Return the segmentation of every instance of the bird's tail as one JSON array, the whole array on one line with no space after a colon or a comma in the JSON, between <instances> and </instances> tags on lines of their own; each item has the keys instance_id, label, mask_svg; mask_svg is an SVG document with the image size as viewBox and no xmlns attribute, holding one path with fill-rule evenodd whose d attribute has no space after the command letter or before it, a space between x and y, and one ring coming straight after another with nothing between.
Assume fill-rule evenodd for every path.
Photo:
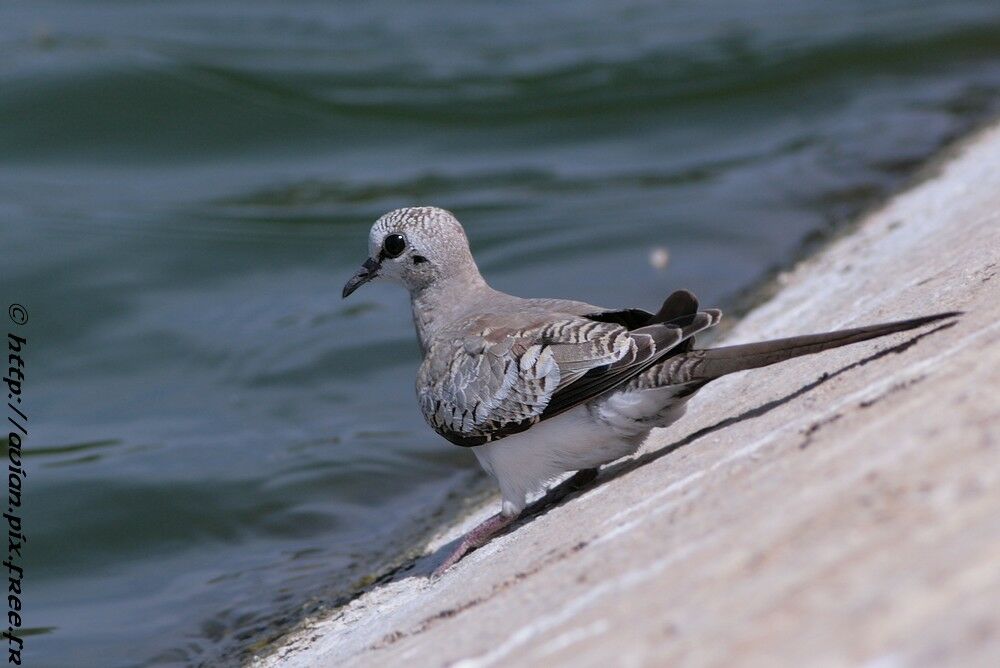
<instances>
[{"instance_id":1,"label":"bird's tail","mask_svg":"<svg viewBox=\"0 0 1000 668\"><path fill-rule=\"evenodd\" d=\"M916 328L926 324L961 315L961 312L948 312L923 317L825 333L799 336L754 343L691 351L669 358L657 370L657 385L681 385L691 383L701 384L734 372L767 366L797 357L811 354Z\"/></svg>"}]
</instances>

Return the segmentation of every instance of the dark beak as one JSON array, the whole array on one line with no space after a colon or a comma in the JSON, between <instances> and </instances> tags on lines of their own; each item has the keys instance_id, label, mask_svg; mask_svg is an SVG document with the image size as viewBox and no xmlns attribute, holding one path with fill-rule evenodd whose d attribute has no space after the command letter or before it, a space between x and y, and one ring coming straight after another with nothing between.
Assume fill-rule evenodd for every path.
<instances>
[{"instance_id":1,"label":"dark beak","mask_svg":"<svg viewBox=\"0 0 1000 668\"><path fill-rule=\"evenodd\" d=\"M368 258L357 272L348 280L343 289L342 298L346 298L362 285L376 277L380 268L380 263L372 258Z\"/></svg>"}]
</instances>

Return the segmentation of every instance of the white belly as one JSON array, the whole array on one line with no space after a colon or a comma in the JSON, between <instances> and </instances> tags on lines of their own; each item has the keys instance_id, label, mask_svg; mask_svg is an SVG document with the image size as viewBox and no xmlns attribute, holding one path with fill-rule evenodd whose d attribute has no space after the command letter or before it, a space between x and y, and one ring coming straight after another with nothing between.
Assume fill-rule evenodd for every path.
<instances>
[{"instance_id":1,"label":"white belly","mask_svg":"<svg viewBox=\"0 0 1000 668\"><path fill-rule=\"evenodd\" d=\"M527 497L542 490L548 482L567 472L596 467L634 453L650 429L644 428L641 433L626 439L606 424L594 420L589 414L586 406L579 406L555 417L541 422L523 432L472 449L484 470L497 480L503 499L503 513L510 515L517 514L525 507Z\"/></svg>"},{"instance_id":2,"label":"white belly","mask_svg":"<svg viewBox=\"0 0 1000 668\"><path fill-rule=\"evenodd\" d=\"M665 387L646 391L613 393L536 424L523 432L472 449L482 467L497 480L503 499L503 514L515 515L524 508L528 496L541 491L548 482L565 473L600 466L634 453L652 428L667 426L683 416L688 397L679 398L675 396L677 388Z\"/></svg>"}]
</instances>

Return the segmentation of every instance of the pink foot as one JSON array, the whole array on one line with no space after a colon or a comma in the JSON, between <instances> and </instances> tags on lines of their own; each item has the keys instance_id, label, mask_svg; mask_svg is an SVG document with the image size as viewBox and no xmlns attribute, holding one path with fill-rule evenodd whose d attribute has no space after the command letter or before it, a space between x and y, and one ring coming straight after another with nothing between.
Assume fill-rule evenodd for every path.
<instances>
[{"instance_id":1,"label":"pink foot","mask_svg":"<svg viewBox=\"0 0 1000 668\"><path fill-rule=\"evenodd\" d=\"M489 518L467 533L457 547L439 567L433 572L432 577L436 578L462 558L469 552L483 545L514 521L517 516L504 516L501 512Z\"/></svg>"}]
</instances>

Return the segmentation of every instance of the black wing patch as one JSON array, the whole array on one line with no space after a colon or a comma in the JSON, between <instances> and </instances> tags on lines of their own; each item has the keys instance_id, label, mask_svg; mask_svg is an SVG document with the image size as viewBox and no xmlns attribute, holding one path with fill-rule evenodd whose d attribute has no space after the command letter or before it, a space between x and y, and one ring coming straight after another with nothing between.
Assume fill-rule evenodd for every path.
<instances>
[{"instance_id":1,"label":"black wing patch","mask_svg":"<svg viewBox=\"0 0 1000 668\"><path fill-rule=\"evenodd\" d=\"M618 324L629 330L636 329L654 324L668 323L685 316L692 316L698 312L699 302L695 295L687 290L678 290L668 296L656 314L651 313L642 309L634 308L593 313L582 316L588 319L602 322Z\"/></svg>"},{"instance_id":2,"label":"black wing patch","mask_svg":"<svg viewBox=\"0 0 1000 668\"><path fill-rule=\"evenodd\" d=\"M596 321L601 322L617 324L622 326L629 330L633 330L651 324L655 315L642 309L633 308L621 310L600 312L584 315L585 318Z\"/></svg>"}]
</instances>

